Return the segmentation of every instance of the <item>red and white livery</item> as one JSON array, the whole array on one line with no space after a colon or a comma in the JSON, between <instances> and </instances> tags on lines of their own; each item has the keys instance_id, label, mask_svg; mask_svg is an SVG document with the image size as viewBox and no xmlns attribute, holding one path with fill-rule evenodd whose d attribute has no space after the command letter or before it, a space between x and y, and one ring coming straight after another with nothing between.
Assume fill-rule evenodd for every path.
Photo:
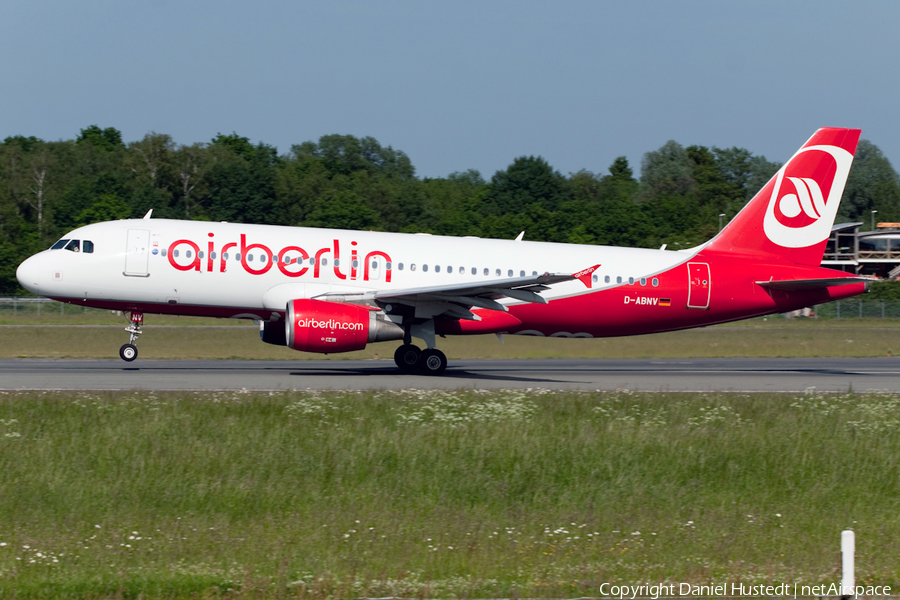
<instances>
[{"instance_id":1,"label":"red and white livery","mask_svg":"<svg viewBox=\"0 0 900 600\"><path fill-rule=\"evenodd\" d=\"M123 360L134 360L144 313L246 318L259 321L262 340L308 352L331 353L357 350L374 341L403 340L394 357L401 371L440 374L447 366L446 356L434 347L436 336L494 333L580 338L634 335L690 328L797 309L863 293L870 279L819 267L861 131L825 127L817 132L714 239L696 248L675 251L472 238L157 219L149 218L105 222L74 229L50 248L29 258L16 270L20 283L31 292L63 302L131 312L130 341L119 350ZM424 340L424 351L412 344L412 337Z\"/></svg>"}]
</instances>

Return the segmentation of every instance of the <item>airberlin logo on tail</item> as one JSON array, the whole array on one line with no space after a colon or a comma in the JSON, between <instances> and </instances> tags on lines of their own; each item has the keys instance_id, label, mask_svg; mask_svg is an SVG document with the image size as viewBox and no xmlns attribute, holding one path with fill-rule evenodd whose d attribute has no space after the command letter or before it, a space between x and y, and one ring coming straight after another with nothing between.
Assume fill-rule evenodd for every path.
<instances>
[{"instance_id":1,"label":"airberlin logo on tail","mask_svg":"<svg viewBox=\"0 0 900 600\"><path fill-rule=\"evenodd\" d=\"M827 145L804 147L778 172L763 222L764 230L768 238L777 245L788 248L802 248L814 245L827 239L830 233L853 158L852 154L839 147Z\"/></svg>"}]
</instances>

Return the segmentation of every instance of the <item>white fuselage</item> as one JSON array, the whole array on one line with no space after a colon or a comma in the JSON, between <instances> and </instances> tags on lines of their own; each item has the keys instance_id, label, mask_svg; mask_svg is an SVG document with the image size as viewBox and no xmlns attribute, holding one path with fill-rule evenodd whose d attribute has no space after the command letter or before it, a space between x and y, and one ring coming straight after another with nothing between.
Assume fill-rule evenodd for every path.
<instances>
[{"instance_id":1,"label":"white fuselage","mask_svg":"<svg viewBox=\"0 0 900 600\"><path fill-rule=\"evenodd\" d=\"M41 295L94 305L96 301L168 306L177 313L179 308L214 309L209 316L258 316L260 311L284 312L286 301L337 292L401 289L495 281L534 274L575 272L598 263L590 289L577 280L556 284L541 294L550 300L607 289L647 279L689 259L695 251L672 251L409 234L152 219L134 219L88 225L70 232L65 238L92 242L93 253L47 250L34 256L20 266L20 278L30 290ZM520 302L506 298L501 303L513 305Z\"/></svg>"}]
</instances>

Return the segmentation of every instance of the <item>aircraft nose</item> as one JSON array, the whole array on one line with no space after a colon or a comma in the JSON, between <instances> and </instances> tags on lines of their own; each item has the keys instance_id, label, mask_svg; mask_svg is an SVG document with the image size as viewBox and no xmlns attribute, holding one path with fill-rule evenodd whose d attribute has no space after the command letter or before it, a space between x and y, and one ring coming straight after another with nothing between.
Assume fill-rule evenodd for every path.
<instances>
[{"instance_id":1,"label":"aircraft nose","mask_svg":"<svg viewBox=\"0 0 900 600\"><path fill-rule=\"evenodd\" d=\"M32 256L21 263L18 267L16 272L16 276L21 285L26 289L32 293L39 294L39 274L40 276L39 259L37 256Z\"/></svg>"}]
</instances>

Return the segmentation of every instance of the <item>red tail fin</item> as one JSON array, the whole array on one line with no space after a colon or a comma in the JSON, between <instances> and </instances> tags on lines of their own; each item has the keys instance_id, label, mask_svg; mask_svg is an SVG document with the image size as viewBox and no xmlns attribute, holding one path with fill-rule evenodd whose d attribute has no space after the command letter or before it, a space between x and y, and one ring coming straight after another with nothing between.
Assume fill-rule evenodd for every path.
<instances>
[{"instance_id":1,"label":"red tail fin","mask_svg":"<svg viewBox=\"0 0 900 600\"><path fill-rule=\"evenodd\" d=\"M834 221L861 131L857 129L823 128L817 131L762 189L709 244L706 249L730 253L774 255L795 263L814 266L819 266Z\"/></svg>"}]
</instances>

